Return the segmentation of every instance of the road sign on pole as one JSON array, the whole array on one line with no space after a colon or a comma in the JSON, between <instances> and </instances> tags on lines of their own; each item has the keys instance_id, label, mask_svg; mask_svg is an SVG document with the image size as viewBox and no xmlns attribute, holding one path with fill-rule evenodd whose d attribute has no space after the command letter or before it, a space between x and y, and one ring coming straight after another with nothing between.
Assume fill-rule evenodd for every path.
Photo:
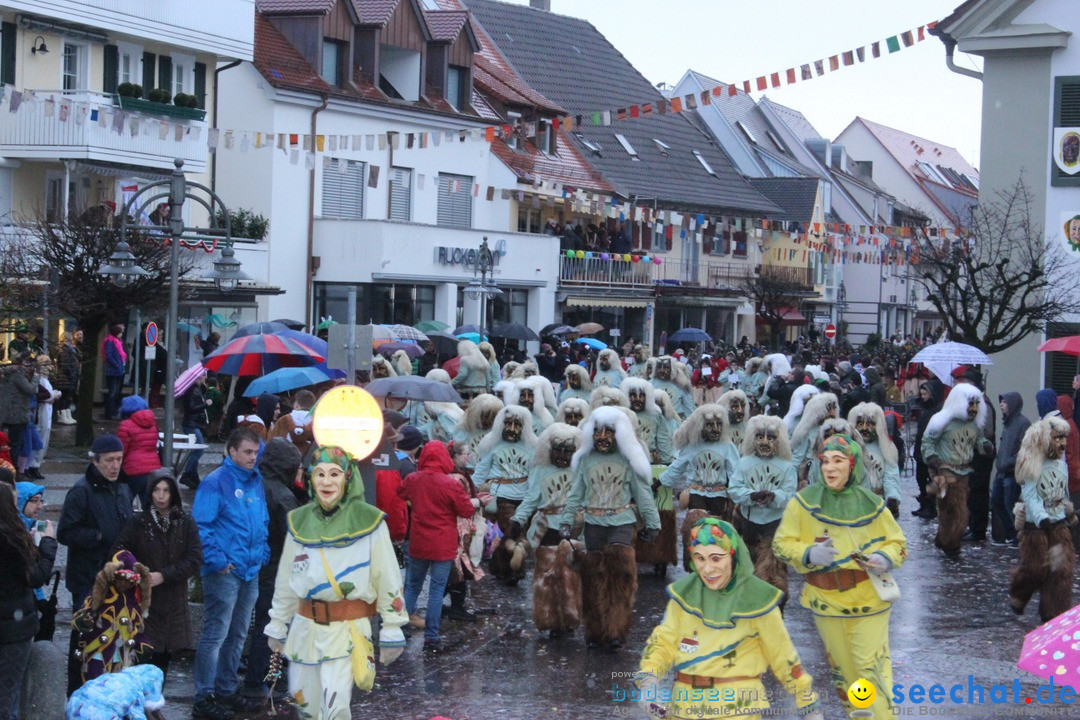
<instances>
[{"instance_id":1,"label":"road sign on pole","mask_svg":"<svg viewBox=\"0 0 1080 720\"><path fill-rule=\"evenodd\" d=\"M327 366L332 369L348 370L349 364L349 352L351 347L355 354L354 365L356 370L371 370L372 352L372 325L355 325L355 341L350 340L350 327L344 324L331 325L328 331L328 345Z\"/></svg>"},{"instance_id":2,"label":"road sign on pole","mask_svg":"<svg viewBox=\"0 0 1080 720\"><path fill-rule=\"evenodd\" d=\"M158 327L155 322L149 322L146 327L145 336L146 344L148 347L152 347L156 345L159 336Z\"/></svg>"},{"instance_id":3,"label":"road sign on pole","mask_svg":"<svg viewBox=\"0 0 1080 720\"><path fill-rule=\"evenodd\" d=\"M824 334L827 339L832 340L836 335L836 328L834 324L830 323L825 327Z\"/></svg>"}]
</instances>

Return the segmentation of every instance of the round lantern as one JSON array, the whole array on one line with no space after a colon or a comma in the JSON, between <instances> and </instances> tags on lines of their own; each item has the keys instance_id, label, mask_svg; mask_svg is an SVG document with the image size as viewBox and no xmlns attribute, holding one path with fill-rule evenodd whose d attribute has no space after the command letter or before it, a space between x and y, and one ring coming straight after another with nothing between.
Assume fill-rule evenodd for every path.
<instances>
[{"instance_id":1,"label":"round lantern","mask_svg":"<svg viewBox=\"0 0 1080 720\"><path fill-rule=\"evenodd\" d=\"M338 446L350 453L355 460L362 460L368 457L377 449L383 434L383 415L375 398L362 388L351 386L337 386L323 395L312 412L312 428L315 440L319 445Z\"/></svg>"}]
</instances>

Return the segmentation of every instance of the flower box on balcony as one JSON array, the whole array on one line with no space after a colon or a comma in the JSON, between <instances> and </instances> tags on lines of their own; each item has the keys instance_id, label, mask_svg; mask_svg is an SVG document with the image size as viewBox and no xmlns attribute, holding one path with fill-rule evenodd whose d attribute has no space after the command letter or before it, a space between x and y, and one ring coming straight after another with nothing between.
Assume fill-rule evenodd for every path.
<instances>
[{"instance_id":1,"label":"flower box on balcony","mask_svg":"<svg viewBox=\"0 0 1080 720\"><path fill-rule=\"evenodd\" d=\"M201 121L205 119L206 110L197 108L191 108L156 102L144 99L124 96L116 96L116 102L122 109L183 119L197 120Z\"/></svg>"}]
</instances>

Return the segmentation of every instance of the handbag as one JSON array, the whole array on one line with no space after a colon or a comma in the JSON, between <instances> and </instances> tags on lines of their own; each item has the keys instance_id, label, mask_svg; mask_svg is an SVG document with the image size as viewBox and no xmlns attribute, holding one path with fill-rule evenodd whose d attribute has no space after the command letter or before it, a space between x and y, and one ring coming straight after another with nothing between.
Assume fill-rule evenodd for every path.
<instances>
[{"instance_id":1,"label":"handbag","mask_svg":"<svg viewBox=\"0 0 1080 720\"><path fill-rule=\"evenodd\" d=\"M374 652L372 642L360 632L354 621L346 621L353 644L351 655L351 662L353 679L356 686L365 691L370 691L374 685L375 673ZM327 560L324 550L320 548L320 556L327 579L339 600L345 599L344 595Z\"/></svg>"},{"instance_id":2,"label":"handbag","mask_svg":"<svg viewBox=\"0 0 1080 720\"><path fill-rule=\"evenodd\" d=\"M39 615L39 629L33 641L52 641L56 628L57 602L57 590L60 579L60 571L54 571L50 577L52 584L51 594L49 598L36 600L36 604Z\"/></svg>"},{"instance_id":3,"label":"handbag","mask_svg":"<svg viewBox=\"0 0 1080 720\"><path fill-rule=\"evenodd\" d=\"M875 591L881 600L887 602L892 603L900 600L900 590L899 586L896 582L891 571L887 571L881 574L877 574L867 571L868 577ZM854 547L859 548L849 527L848 533L852 540Z\"/></svg>"}]
</instances>

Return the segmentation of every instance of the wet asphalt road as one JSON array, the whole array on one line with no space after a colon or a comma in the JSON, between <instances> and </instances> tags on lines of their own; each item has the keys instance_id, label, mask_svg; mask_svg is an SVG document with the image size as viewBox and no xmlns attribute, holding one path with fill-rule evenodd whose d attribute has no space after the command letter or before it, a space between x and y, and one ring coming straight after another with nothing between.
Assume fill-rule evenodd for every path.
<instances>
[{"instance_id":1,"label":"wet asphalt road","mask_svg":"<svg viewBox=\"0 0 1080 720\"><path fill-rule=\"evenodd\" d=\"M489 577L473 586L470 603L481 612L477 623L443 622L447 652L430 657L421 653L421 633L414 634L404 655L389 668L380 667L376 690L354 696L353 718L425 720L441 715L452 720L478 720L482 718L570 718L639 717L629 703L612 700L618 678L636 671L640 651L653 626L659 622L665 603L664 586L682 575L682 569L669 569L666 582L652 576L651 569L641 568L633 629L623 650L614 653L586 650L580 631L573 637L549 642L531 626L531 591L527 579L515 588L502 587ZM1025 634L1039 625L1036 598L1023 617L1016 617L1008 607L1008 574L1018 551L981 544L966 544L960 561L948 561L933 546L934 523L911 517L914 499L906 499L899 521L908 539L908 562L896 572L903 596L893 609L890 635L895 684L963 684L966 690L969 675L989 692L990 685L1021 681L1021 699L1033 696L1042 681L1015 668ZM797 604L801 581L792 573L792 599L784 616L793 641L825 702L825 718L836 720L848 717L826 683L828 673L824 652L809 613ZM903 704L901 716L938 715L978 718L1080 718L1080 707L1024 705L995 706ZM76 480L84 462L61 448L46 466L46 516L56 522L66 489ZM189 717L193 694L190 655L174 659L165 691L167 719ZM61 629L70 618L70 598L62 588L58 624ZM917 488L909 472L902 479L904 498L913 498ZM201 606L191 606L197 636L201 622ZM774 705L775 717L789 717L791 708ZM204 473L221 456L206 455ZM781 691L771 677L768 686L774 698ZM62 628L56 636L64 647L67 637ZM58 567L66 560L66 550L61 546ZM252 718L270 717L265 713L241 716ZM190 506L190 491L184 490L186 504Z\"/></svg>"}]
</instances>

